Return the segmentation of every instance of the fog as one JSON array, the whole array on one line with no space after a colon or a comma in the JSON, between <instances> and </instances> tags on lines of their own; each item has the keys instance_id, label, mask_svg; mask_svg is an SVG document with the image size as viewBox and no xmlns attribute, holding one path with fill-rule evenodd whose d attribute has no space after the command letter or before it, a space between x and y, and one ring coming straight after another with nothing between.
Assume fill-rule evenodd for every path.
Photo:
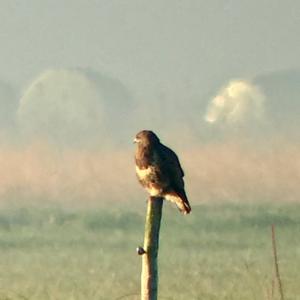
<instances>
[{"instance_id":1,"label":"fog","mask_svg":"<svg viewBox=\"0 0 300 300\"><path fill-rule=\"evenodd\" d=\"M137 183L134 172L134 146L131 141L139 130L150 129L156 132L164 143L177 152L186 174L186 188L193 205L208 201L298 201L299 193L300 113L299 17L295 14L299 7L299 3L213 1L209 2L201 1L121 1L64 2L54 7L52 2L30 0L27 4L4 1L0 14L0 34L3 40L0 76L0 191L2 202L18 199L25 202L30 200L96 204L108 201L126 202L141 201L147 196Z\"/></svg>"},{"instance_id":2,"label":"fog","mask_svg":"<svg viewBox=\"0 0 300 300\"><path fill-rule=\"evenodd\" d=\"M89 70L69 69L51 69L43 72L25 89L21 97L16 116L18 129L25 140L45 139L62 146L81 146L86 147L101 143L102 147L107 144L114 141L109 137L114 133L116 139L120 139L119 128L122 128L128 135L128 129L130 129L130 115L134 109L133 101L130 97L126 88L118 81ZM124 125L126 115L126 127Z\"/></svg>"},{"instance_id":3,"label":"fog","mask_svg":"<svg viewBox=\"0 0 300 300\"><path fill-rule=\"evenodd\" d=\"M271 83L274 75L269 76L268 85L264 86L264 81L246 79L232 80L224 84L213 97L208 97L206 106L199 110L189 111L189 116L184 122L175 116L180 114L181 110L180 106L170 103L170 111L160 110L159 101L154 102L154 106L139 100L119 81L105 75L87 70L59 68L42 71L21 93L18 102L14 98L19 92L4 88L0 99L5 112L1 125L0 164L0 194L2 199L24 201L35 199L39 201L49 200L60 203L82 203L92 205L114 201L125 203L141 200L147 196L138 185L134 172L134 147L132 140L137 131L145 128L138 125L144 123L147 129L155 129L163 142L175 150L179 156L186 174L186 187L192 203L196 205L208 201L298 201L300 194L299 182L300 176L300 145L295 122L278 124L277 120L279 112L271 107L278 104L280 100L275 97L270 97L272 89L280 89L281 81L276 80L273 87ZM287 88L283 79L284 98L280 103L285 117L291 120L300 106L296 102L292 105L287 101L295 101L295 86ZM293 108L290 112L288 106Z\"/></svg>"},{"instance_id":4,"label":"fog","mask_svg":"<svg viewBox=\"0 0 300 300\"><path fill-rule=\"evenodd\" d=\"M1 108L0 113L0 127L1 133L2 133L7 130L12 128L14 126L15 116L16 108L17 110L18 101L16 92L12 86L6 82L1 82L0 80L0 104Z\"/></svg>"}]
</instances>

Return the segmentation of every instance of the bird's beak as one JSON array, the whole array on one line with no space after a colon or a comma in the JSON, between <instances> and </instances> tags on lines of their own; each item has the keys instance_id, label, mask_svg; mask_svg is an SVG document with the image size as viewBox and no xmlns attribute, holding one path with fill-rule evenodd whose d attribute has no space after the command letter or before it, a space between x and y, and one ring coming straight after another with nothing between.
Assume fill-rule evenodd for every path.
<instances>
[{"instance_id":1,"label":"bird's beak","mask_svg":"<svg viewBox=\"0 0 300 300\"><path fill-rule=\"evenodd\" d=\"M133 143L137 143L138 141L138 139L136 138L134 138Z\"/></svg>"}]
</instances>

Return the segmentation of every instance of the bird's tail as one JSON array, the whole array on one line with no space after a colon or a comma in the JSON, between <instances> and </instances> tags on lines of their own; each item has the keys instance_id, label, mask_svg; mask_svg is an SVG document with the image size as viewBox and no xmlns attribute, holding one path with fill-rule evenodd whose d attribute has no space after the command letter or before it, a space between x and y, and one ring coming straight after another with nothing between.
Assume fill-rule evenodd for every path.
<instances>
[{"instance_id":1,"label":"bird's tail","mask_svg":"<svg viewBox=\"0 0 300 300\"><path fill-rule=\"evenodd\" d=\"M180 211L181 212L184 214L189 214L191 211L191 207L187 198L186 194L184 190L181 191L168 193L165 195L165 199L175 203Z\"/></svg>"}]
</instances>

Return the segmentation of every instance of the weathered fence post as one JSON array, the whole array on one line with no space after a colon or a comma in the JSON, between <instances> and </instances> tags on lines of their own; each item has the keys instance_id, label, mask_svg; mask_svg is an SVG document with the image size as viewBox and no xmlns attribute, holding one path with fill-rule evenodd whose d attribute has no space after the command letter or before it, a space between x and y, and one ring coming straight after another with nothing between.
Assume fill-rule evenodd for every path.
<instances>
[{"instance_id":1,"label":"weathered fence post","mask_svg":"<svg viewBox=\"0 0 300 300\"><path fill-rule=\"evenodd\" d=\"M145 227L144 244L143 249L138 249L138 253L142 255L142 262L141 285L141 300L157 300L158 282L158 272L157 261L159 242L159 235L162 212L163 202L163 198L150 197L147 204L147 210Z\"/></svg>"}]
</instances>

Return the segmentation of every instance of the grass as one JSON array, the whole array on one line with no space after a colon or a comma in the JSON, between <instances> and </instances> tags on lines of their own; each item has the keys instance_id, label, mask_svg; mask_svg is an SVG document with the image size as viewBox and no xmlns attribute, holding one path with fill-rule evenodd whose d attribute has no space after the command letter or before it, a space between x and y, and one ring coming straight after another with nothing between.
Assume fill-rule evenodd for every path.
<instances>
[{"instance_id":1,"label":"grass","mask_svg":"<svg viewBox=\"0 0 300 300\"><path fill-rule=\"evenodd\" d=\"M124 207L73 210L56 207L23 206L25 207L3 207L0 211L0 300L27 299L37 300L98 299L139 299L141 262L135 251L136 246L142 244L144 228L144 209ZM176 209L169 204L164 207L160 241L159 264L160 279L159 288L159 299L210 299L227 300L279 299L278 288L271 299L271 285L274 274L271 235L271 223L276 224L277 244L280 268L285 299L300 299L300 237L300 204L270 203L232 204L205 204L195 207L191 216L181 216Z\"/></svg>"}]
</instances>

